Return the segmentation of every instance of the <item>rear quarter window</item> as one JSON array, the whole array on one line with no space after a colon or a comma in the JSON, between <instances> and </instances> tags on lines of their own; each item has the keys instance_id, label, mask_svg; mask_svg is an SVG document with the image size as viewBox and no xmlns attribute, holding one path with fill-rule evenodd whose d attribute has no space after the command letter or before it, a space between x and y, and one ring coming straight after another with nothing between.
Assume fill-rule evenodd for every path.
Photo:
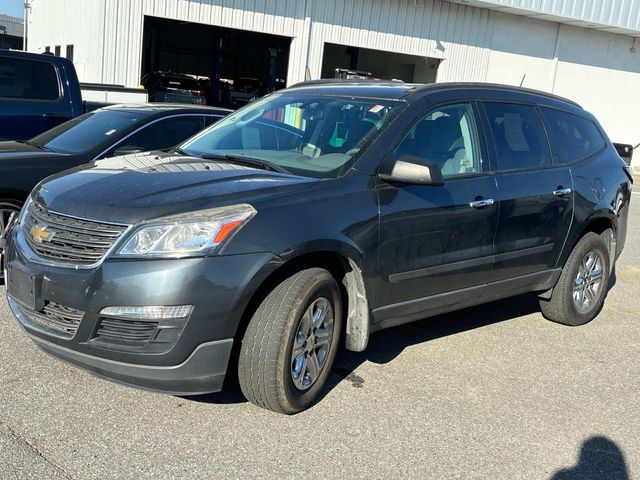
<instances>
[{"instance_id":1,"label":"rear quarter window","mask_svg":"<svg viewBox=\"0 0 640 480\"><path fill-rule=\"evenodd\" d=\"M579 161L599 151L605 147L605 139L597 126L591 120L567 112L550 108L542 107L541 109L548 131L552 148L554 163L567 164Z\"/></svg>"},{"instance_id":2,"label":"rear quarter window","mask_svg":"<svg viewBox=\"0 0 640 480\"><path fill-rule=\"evenodd\" d=\"M55 100L59 98L60 92L58 78L54 66L48 62L17 59L0 57L0 97L13 99L36 100Z\"/></svg>"}]
</instances>

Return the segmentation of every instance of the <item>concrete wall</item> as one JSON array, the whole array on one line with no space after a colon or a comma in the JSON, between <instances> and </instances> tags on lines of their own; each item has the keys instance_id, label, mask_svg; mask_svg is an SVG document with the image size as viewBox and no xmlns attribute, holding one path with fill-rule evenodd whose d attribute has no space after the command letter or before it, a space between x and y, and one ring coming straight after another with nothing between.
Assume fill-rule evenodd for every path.
<instances>
[{"instance_id":1,"label":"concrete wall","mask_svg":"<svg viewBox=\"0 0 640 480\"><path fill-rule=\"evenodd\" d=\"M632 36L609 33L439 0L85 0L32 0L30 51L42 51L47 46L75 44L75 64L83 81L121 84L134 87L140 80L143 18L148 15L288 36L292 38L287 80L289 84L304 80L307 72L314 78L320 78L325 42L439 59L437 81L483 81L519 85L524 78L523 86L552 92L572 98L597 115L614 141L636 144L640 143L640 131L637 127L640 114L640 54L640 41L635 44Z\"/></svg>"},{"instance_id":2,"label":"concrete wall","mask_svg":"<svg viewBox=\"0 0 640 480\"><path fill-rule=\"evenodd\" d=\"M522 81L524 86L554 93L572 99L597 116L613 141L637 145L640 141L640 52L633 49L634 41L632 37L574 27L566 25L496 13L494 17L494 25L486 81L506 84L517 85ZM635 161L640 160L640 152Z\"/></svg>"}]
</instances>

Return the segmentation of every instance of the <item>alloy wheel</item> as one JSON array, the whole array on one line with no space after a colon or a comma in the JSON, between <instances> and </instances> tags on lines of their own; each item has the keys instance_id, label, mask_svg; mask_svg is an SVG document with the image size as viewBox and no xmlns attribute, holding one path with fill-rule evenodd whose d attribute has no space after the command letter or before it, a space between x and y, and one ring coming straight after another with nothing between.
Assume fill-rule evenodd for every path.
<instances>
[{"instance_id":1,"label":"alloy wheel","mask_svg":"<svg viewBox=\"0 0 640 480\"><path fill-rule=\"evenodd\" d=\"M327 362L334 332L334 314L330 302L323 296L312 301L298 323L291 353L291 375L294 385L300 390L307 390L317 381Z\"/></svg>"},{"instance_id":2,"label":"alloy wheel","mask_svg":"<svg viewBox=\"0 0 640 480\"><path fill-rule=\"evenodd\" d=\"M604 263L600 254L596 250L592 250L585 255L580 263L574 284L573 297L574 303L579 312L584 313L589 311L597 304L603 285L603 267Z\"/></svg>"},{"instance_id":3,"label":"alloy wheel","mask_svg":"<svg viewBox=\"0 0 640 480\"><path fill-rule=\"evenodd\" d=\"M19 207L11 204L2 202L0 205L0 236L4 236L7 227L12 214L16 214L17 215L19 211ZM4 282L4 259L2 251L0 251L0 282Z\"/></svg>"}]
</instances>

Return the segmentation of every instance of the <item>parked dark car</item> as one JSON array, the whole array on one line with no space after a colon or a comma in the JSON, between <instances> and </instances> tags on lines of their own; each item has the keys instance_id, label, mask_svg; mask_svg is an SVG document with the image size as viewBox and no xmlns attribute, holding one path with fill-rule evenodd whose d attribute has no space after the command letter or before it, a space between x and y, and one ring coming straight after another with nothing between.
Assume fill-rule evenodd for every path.
<instances>
[{"instance_id":1,"label":"parked dark car","mask_svg":"<svg viewBox=\"0 0 640 480\"><path fill-rule=\"evenodd\" d=\"M29 336L45 351L97 374L131 385L180 395L220 391L225 377L237 371L242 392L255 404L279 412L294 413L309 407L318 398L329 376L341 337L349 350L363 351L372 332L422 318L526 292L536 292L545 317L567 325L582 325L597 316L607 295L610 274L625 243L632 176L595 118L572 101L525 89L477 84L440 84L421 86L390 83L336 81L307 83L266 96L231 115L169 153L141 154L97 162L50 178L34 190L8 240L7 261L9 306Z\"/></svg>"},{"instance_id":2,"label":"parked dark car","mask_svg":"<svg viewBox=\"0 0 640 480\"><path fill-rule=\"evenodd\" d=\"M152 102L163 102L202 105L207 105L206 92L196 78L189 75L169 72L152 72L144 76L141 83L149 92L149 100Z\"/></svg>"},{"instance_id":3,"label":"parked dark car","mask_svg":"<svg viewBox=\"0 0 640 480\"><path fill-rule=\"evenodd\" d=\"M229 110L166 104L136 104L111 106L85 114L56 127L28 141L0 142L0 234L4 231L11 214L18 211L35 185L50 175L97 159L168 148L176 145L228 114ZM0 267L0 281L4 278Z\"/></svg>"}]
</instances>

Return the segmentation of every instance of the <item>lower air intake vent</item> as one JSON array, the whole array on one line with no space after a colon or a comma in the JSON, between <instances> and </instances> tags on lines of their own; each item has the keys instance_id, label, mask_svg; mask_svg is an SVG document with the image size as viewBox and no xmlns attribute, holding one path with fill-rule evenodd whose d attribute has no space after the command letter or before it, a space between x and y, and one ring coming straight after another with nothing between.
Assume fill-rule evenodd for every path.
<instances>
[{"instance_id":1,"label":"lower air intake vent","mask_svg":"<svg viewBox=\"0 0 640 480\"><path fill-rule=\"evenodd\" d=\"M117 343L140 346L150 342L153 338L157 330L158 322L154 321L141 321L128 319L100 317L99 322L99 326L95 335L95 339L111 343Z\"/></svg>"}]
</instances>

